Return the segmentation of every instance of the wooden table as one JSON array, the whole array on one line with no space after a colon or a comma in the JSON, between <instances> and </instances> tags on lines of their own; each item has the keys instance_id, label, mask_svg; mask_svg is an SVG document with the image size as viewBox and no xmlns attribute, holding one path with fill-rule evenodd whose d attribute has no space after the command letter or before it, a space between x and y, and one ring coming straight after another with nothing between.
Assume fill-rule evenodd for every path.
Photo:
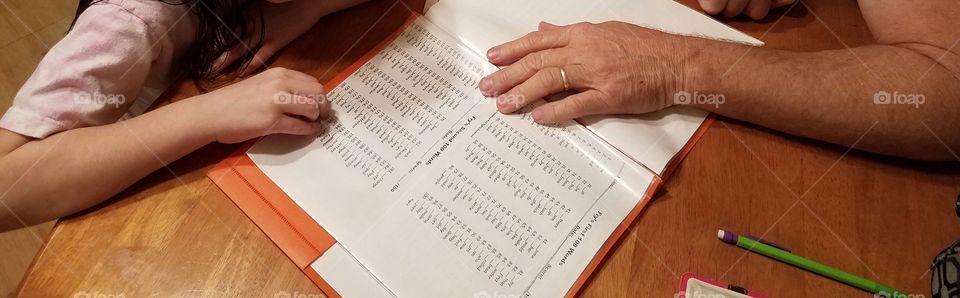
<instances>
[{"instance_id":1,"label":"wooden table","mask_svg":"<svg viewBox=\"0 0 960 298\"><path fill-rule=\"evenodd\" d=\"M786 135L721 117L710 129L666 185L666 191L656 196L581 293L590 297L632 296L669 297L677 292L680 274L688 271L727 281L779 297L870 297L864 292L719 242L714 236L718 227L764 236L803 255L906 291L930 297L928 267L935 254L960 237L960 227L952 206L960 189L960 170L956 163L920 163L872 155ZM113 199L86 212L61 220L22 284L20 293L26 297L83 294L168 297L175 296L273 296L284 293L310 295L320 292L203 173L237 147L215 144L204 148L147 177ZM282 52L273 65L302 70L327 80L368 50L402 22L410 8L420 8L422 1L377 1L325 18L314 30ZM867 44L872 40L854 0L812 0L793 9L782 19L775 15L767 21L725 20L728 24L766 42L768 47L797 50L835 49ZM173 100L198 94L190 83L181 83L169 95ZM695 0L684 0L685 4L696 7Z\"/></svg>"}]
</instances>

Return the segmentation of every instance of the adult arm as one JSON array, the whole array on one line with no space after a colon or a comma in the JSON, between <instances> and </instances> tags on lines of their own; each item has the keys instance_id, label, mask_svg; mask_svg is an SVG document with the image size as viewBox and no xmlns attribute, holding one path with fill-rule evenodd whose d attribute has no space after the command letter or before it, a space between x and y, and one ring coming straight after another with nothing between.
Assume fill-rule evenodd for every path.
<instances>
[{"instance_id":1,"label":"adult arm","mask_svg":"<svg viewBox=\"0 0 960 298\"><path fill-rule=\"evenodd\" d=\"M960 30L949 20L960 15L960 8L946 0L934 0L921 2L904 1L862 2L861 9L876 40L875 44L856 48L811 52L784 51L667 34L624 23L582 24L567 26L541 25L541 29L522 38L491 49L487 57L495 64L510 65L481 82L481 91L489 95L502 95L499 100L517 104L501 106L501 112L512 112L533 100L563 89L558 68L563 67L577 95L541 106L533 111L535 120L546 123L561 121L592 114L645 113L677 104L691 105L723 115L793 134L869 151L918 159L951 160L956 157L946 148L960 148L960 130L956 130L960 116L960 56L953 47L960 38ZM679 92L709 96L723 95L724 103L673 100ZM883 94L900 95L893 104L875 104L875 95L883 103ZM910 98L923 100L922 104L910 104Z\"/></svg>"}]
</instances>

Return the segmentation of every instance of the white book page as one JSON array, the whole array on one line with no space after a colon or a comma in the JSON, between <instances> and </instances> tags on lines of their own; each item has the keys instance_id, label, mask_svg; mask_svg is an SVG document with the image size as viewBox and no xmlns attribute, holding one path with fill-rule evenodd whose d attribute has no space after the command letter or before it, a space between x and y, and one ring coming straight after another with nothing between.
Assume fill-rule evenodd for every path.
<instances>
[{"instance_id":1,"label":"white book page","mask_svg":"<svg viewBox=\"0 0 960 298\"><path fill-rule=\"evenodd\" d=\"M478 81L495 68L422 18L327 95L339 117L328 133L316 138L270 136L247 152L260 169L338 241L338 245L379 281L383 288L393 296L405 297L482 295L555 296L565 294L603 243L631 209L639 203L655 175L611 147L574 121L554 126L539 126L526 115L501 115L493 103L477 91ZM323 272L338 273L336 261L320 266ZM346 262L344 270L362 268Z\"/></svg>"},{"instance_id":2,"label":"white book page","mask_svg":"<svg viewBox=\"0 0 960 298\"><path fill-rule=\"evenodd\" d=\"M344 297L389 297L393 295L382 285L380 280L375 276L365 267L355 259L353 255L344 248L341 244L337 243L332 246L320 257L309 266L322 277L327 284L336 289L337 293ZM286 297L301 297L299 296L291 295ZM313 297L308 295L305 297Z\"/></svg>"},{"instance_id":3,"label":"white book page","mask_svg":"<svg viewBox=\"0 0 960 298\"><path fill-rule=\"evenodd\" d=\"M429 8L425 16L432 22L460 40L474 51L483 54L491 47L521 37L527 33L536 30L541 20L557 24L570 24L580 22L590 22L621 21L673 33L702 37L759 46L762 42L716 21L709 17L670 0L616 0L594 1L570 0L441 0ZM661 111L643 115L588 117L580 120L605 140L661 176L668 164L691 138L709 113L700 110L683 107L674 107Z\"/></svg>"}]
</instances>

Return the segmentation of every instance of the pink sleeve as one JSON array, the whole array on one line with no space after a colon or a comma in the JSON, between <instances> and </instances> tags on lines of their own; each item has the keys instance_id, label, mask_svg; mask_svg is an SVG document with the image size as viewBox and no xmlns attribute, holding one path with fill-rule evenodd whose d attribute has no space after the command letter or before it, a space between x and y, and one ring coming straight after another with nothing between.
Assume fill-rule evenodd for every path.
<instances>
[{"instance_id":1,"label":"pink sleeve","mask_svg":"<svg viewBox=\"0 0 960 298\"><path fill-rule=\"evenodd\" d=\"M107 124L117 121L137 98L142 89L158 50L152 46L157 40L144 21L117 5L103 4L90 6L78 19L73 29L47 53L35 71L17 93L13 104L0 120L0 127L29 137L43 138L55 133L75 128Z\"/></svg>"}]
</instances>

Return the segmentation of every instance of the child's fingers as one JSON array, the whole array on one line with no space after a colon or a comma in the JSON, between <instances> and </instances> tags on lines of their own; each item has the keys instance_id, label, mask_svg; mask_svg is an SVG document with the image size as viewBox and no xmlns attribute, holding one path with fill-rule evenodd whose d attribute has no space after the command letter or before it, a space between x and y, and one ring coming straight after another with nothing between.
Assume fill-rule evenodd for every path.
<instances>
[{"instance_id":1,"label":"child's fingers","mask_svg":"<svg viewBox=\"0 0 960 298\"><path fill-rule=\"evenodd\" d=\"M277 50L275 47L268 44L265 44L260 48L249 63L240 70L242 76L247 76L266 65L266 61L270 58L275 54Z\"/></svg>"},{"instance_id":2,"label":"child's fingers","mask_svg":"<svg viewBox=\"0 0 960 298\"><path fill-rule=\"evenodd\" d=\"M292 79L316 83L320 82L317 78L309 74L304 73L299 71L287 69L284 73L284 74Z\"/></svg>"},{"instance_id":3,"label":"child's fingers","mask_svg":"<svg viewBox=\"0 0 960 298\"><path fill-rule=\"evenodd\" d=\"M276 102L282 112L288 115L294 115L303 117L312 121L315 121L321 117L327 115L329 112L329 105L325 104L325 100L318 100L310 97L297 95L292 95L286 98L290 99L282 102Z\"/></svg>"},{"instance_id":4,"label":"child's fingers","mask_svg":"<svg viewBox=\"0 0 960 298\"><path fill-rule=\"evenodd\" d=\"M785 6L790 5L796 2L796 0L773 0L773 2L771 5L772 8L777 8Z\"/></svg>"},{"instance_id":5,"label":"child's fingers","mask_svg":"<svg viewBox=\"0 0 960 298\"><path fill-rule=\"evenodd\" d=\"M283 86L289 92L295 94L318 98L323 95L324 90L323 85L318 82L292 79L283 82Z\"/></svg>"},{"instance_id":6,"label":"child's fingers","mask_svg":"<svg viewBox=\"0 0 960 298\"><path fill-rule=\"evenodd\" d=\"M723 15L727 17L735 17L741 14L744 10L749 2L749 0L730 0L723 11Z\"/></svg>"},{"instance_id":7,"label":"child's fingers","mask_svg":"<svg viewBox=\"0 0 960 298\"><path fill-rule=\"evenodd\" d=\"M282 117L275 123L267 134L280 134L303 135L312 135L317 134L321 131L324 125L318 122L306 121L290 117Z\"/></svg>"},{"instance_id":8,"label":"child's fingers","mask_svg":"<svg viewBox=\"0 0 960 298\"><path fill-rule=\"evenodd\" d=\"M319 83L319 80L315 77L309 74L304 73L296 70L289 69L281 67L274 67L266 70L257 75L259 77L266 80L277 79L284 81L291 80L300 81L304 81L310 83Z\"/></svg>"},{"instance_id":9,"label":"child's fingers","mask_svg":"<svg viewBox=\"0 0 960 298\"><path fill-rule=\"evenodd\" d=\"M219 73L228 66L232 64L244 54L247 48L243 47L237 46L225 52L215 61L212 70L214 74Z\"/></svg>"},{"instance_id":10,"label":"child's fingers","mask_svg":"<svg viewBox=\"0 0 960 298\"><path fill-rule=\"evenodd\" d=\"M709 14L714 15L718 14L723 11L727 4L728 0L699 0L698 2L703 10Z\"/></svg>"},{"instance_id":11,"label":"child's fingers","mask_svg":"<svg viewBox=\"0 0 960 298\"><path fill-rule=\"evenodd\" d=\"M771 2L768 0L752 0L747 6L745 12L746 15L755 20L760 20L764 18L768 13L771 8Z\"/></svg>"}]
</instances>

